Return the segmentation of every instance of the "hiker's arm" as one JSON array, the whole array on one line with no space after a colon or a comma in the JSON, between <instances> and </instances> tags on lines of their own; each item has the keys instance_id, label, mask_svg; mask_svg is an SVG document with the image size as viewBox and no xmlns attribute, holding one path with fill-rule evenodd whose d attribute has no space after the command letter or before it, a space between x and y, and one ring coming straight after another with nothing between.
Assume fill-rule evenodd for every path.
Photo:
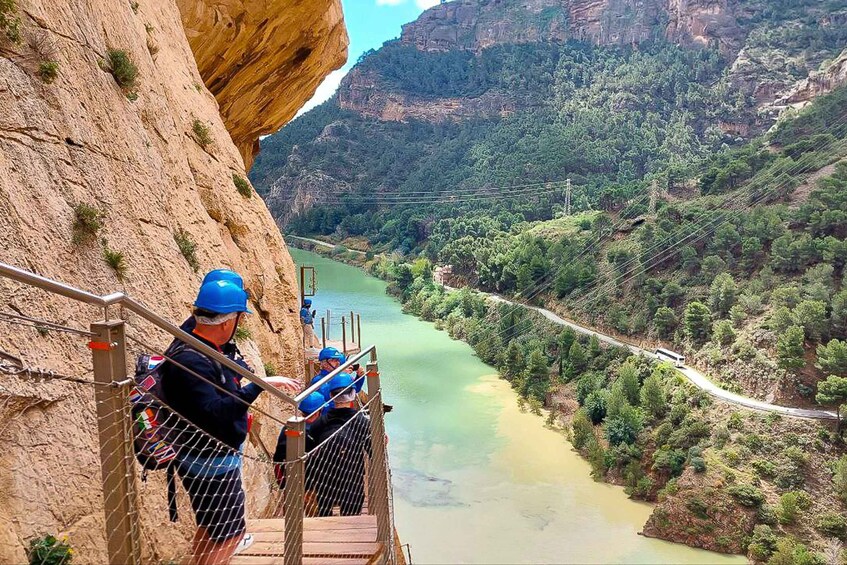
<instances>
[{"instance_id":1,"label":"hiker's arm","mask_svg":"<svg viewBox=\"0 0 847 565\"><path fill-rule=\"evenodd\" d=\"M191 364L192 370L205 378L200 378L181 369L176 370L172 376L176 377L178 390L183 390L185 395L191 398L202 411L217 420L224 421L231 421L244 416L250 405L263 390L252 382L236 391L229 391L225 392L213 386L210 382L214 382L219 378L216 368L207 360L203 359Z\"/></svg>"}]
</instances>

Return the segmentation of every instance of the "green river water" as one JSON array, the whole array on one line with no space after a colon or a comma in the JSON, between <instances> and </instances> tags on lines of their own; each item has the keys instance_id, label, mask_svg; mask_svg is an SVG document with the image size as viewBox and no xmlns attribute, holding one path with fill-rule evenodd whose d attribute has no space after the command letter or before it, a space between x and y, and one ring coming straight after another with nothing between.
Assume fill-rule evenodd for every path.
<instances>
[{"instance_id":1,"label":"green river water","mask_svg":"<svg viewBox=\"0 0 847 565\"><path fill-rule=\"evenodd\" d=\"M505 381L497 378L495 370L480 361L467 344L453 340L429 323L402 313L400 304L385 294L385 283L355 268L301 250L290 249L296 263L316 266L318 291L315 302L319 318L329 307L337 317L353 309L361 314L364 344L377 344L386 402L394 405L394 411L386 416L394 493L395 521L402 542L410 544L414 563L745 563L745 558L708 552L637 535L651 513L651 506L629 500L621 488L592 481L588 463L579 457L560 433L546 429L542 418L518 410L516 395Z\"/></svg>"}]
</instances>

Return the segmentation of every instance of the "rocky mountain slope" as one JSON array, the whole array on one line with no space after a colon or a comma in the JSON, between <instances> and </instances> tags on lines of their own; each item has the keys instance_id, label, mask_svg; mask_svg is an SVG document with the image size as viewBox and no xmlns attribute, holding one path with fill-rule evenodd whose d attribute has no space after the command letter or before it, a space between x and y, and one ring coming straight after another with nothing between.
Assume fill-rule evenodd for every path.
<instances>
[{"instance_id":1,"label":"rocky mountain slope","mask_svg":"<svg viewBox=\"0 0 847 565\"><path fill-rule=\"evenodd\" d=\"M456 0L434 7L403 28L401 38L365 55L344 80L335 99L263 142L265 150L251 176L281 226L317 200L333 202L339 193L385 191L410 192L545 181L581 174L564 154L573 150L559 138L567 128L596 132L599 126L586 119L595 107L603 108L606 116L625 110L637 114L628 125L616 124L618 131L645 123L661 144L666 137L680 160L700 156L721 145L756 135L768 128L781 110L828 91L844 81L836 60L847 45L847 2L766 2L762 0L623 1L617 0ZM508 143L520 144L527 134L561 148L561 155L548 156L543 148L519 148L513 160L534 163L534 170L512 175L481 173L492 165L481 156ZM379 151L392 155L398 143L416 146L400 159L402 173L374 156ZM632 155L634 134L613 144L612 154ZM340 132L368 132L369 143L358 146ZM618 172L604 180L625 183L634 177ZM449 182L432 177L432 170L449 170ZM700 142L678 138L690 128ZM444 141L450 142L455 161L443 153ZM614 156L609 168L630 167ZM673 107L657 108L653 99L664 99ZM390 170L390 175L374 175L373 170ZM671 58L683 59L676 68ZM656 73L672 74L661 80Z\"/></svg>"},{"instance_id":2,"label":"rocky mountain slope","mask_svg":"<svg viewBox=\"0 0 847 565\"><path fill-rule=\"evenodd\" d=\"M280 0L263 4L198 0L91 1L87 0L20 0L2 5L4 29L0 37L0 254L2 261L99 293L123 290L170 319L180 321L186 316L204 270L227 266L242 272L251 294L250 340L242 344L259 372L264 362L294 376L302 372L301 335L296 318L297 294L294 265L267 209L244 180L257 136L284 123L312 93L323 77L345 60L347 40L338 0L308 3ZM33 383L0 374L0 442L4 455L0 468L0 562L22 562L27 538L47 532L65 533L85 562L106 562L98 456L92 387L66 382ZM6 325L0 339L0 349L35 365L90 379L90 353L81 337ZM2 280L2 310L83 328L103 314ZM150 528L147 561L174 559L182 549L169 528ZM144 517L160 525L165 519L163 486L147 482ZM136 336L160 347L168 342L135 319L127 319Z\"/></svg>"}]
</instances>

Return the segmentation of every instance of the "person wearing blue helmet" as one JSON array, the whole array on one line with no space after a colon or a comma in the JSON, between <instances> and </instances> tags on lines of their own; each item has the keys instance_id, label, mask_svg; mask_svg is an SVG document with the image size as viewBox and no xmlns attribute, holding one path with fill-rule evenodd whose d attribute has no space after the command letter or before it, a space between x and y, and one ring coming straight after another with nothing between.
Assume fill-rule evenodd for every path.
<instances>
[{"instance_id":1,"label":"person wearing blue helmet","mask_svg":"<svg viewBox=\"0 0 847 565\"><path fill-rule=\"evenodd\" d=\"M334 347L326 347L319 352L318 359L320 366L320 370L316 376L311 379L310 386L318 382L319 380L328 375L342 364L346 362L346 356ZM331 401L331 397L329 383L325 383L319 390L327 401ZM363 386L364 378L358 378L354 383L355 393L361 392Z\"/></svg>"},{"instance_id":2,"label":"person wearing blue helmet","mask_svg":"<svg viewBox=\"0 0 847 565\"><path fill-rule=\"evenodd\" d=\"M315 334L314 325L314 319L316 312L312 307L312 299L305 298L299 313L304 335L304 346L307 348L316 348L320 346L320 342Z\"/></svg>"},{"instance_id":3,"label":"person wearing blue helmet","mask_svg":"<svg viewBox=\"0 0 847 565\"><path fill-rule=\"evenodd\" d=\"M310 433L311 425L318 420L325 402L323 395L318 392L313 392L301 401L298 407L301 414L306 420L305 450L308 454L317 444L315 437ZM285 484L285 467L287 444L286 428L284 426L279 435L277 445L273 457L275 474L280 488L284 488ZM306 489L311 490L308 483Z\"/></svg>"},{"instance_id":4,"label":"person wearing blue helmet","mask_svg":"<svg viewBox=\"0 0 847 565\"><path fill-rule=\"evenodd\" d=\"M253 383L241 387L235 373L180 341L165 353L171 359L162 365L162 391L172 411L180 416L172 425L178 440L175 468L189 496L197 525L192 548L195 563L225 563L232 556L245 536L244 493L241 476L241 447L247 437L248 409L263 390ZM247 292L230 280L216 280L202 285L194 304L195 325L192 335L211 348L219 351L231 340L242 316L249 313Z\"/></svg>"},{"instance_id":5,"label":"person wearing blue helmet","mask_svg":"<svg viewBox=\"0 0 847 565\"><path fill-rule=\"evenodd\" d=\"M201 287L208 283L218 281L227 281L231 282L242 289L244 288L243 277L238 273L229 269L215 269L206 274L201 284ZM253 369L246 361L240 351L234 339L232 339L221 347L223 353L237 363L253 373ZM196 326L196 319L192 314L178 327L187 333L192 333ZM176 339L171 345L176 345Z\"/></svg>"},{"instance_id":6,"label":"person wearing blue helmet","mask_svg":"<svg viewBox=\"0 0 847 565\"><path fill-rule=\"evenodd\" d=\"M310 432L322 447L314 456L307 476L316 490L318 516L331 516L335 505L339 506L342 517L361 514L365 497L364 486L366 455L370 455L372 449L369 417L355 407L356 393L353 376L348 373L340 373L329 381L328 387L335 404L311 426Z\"/></svg>"}]
</instances>

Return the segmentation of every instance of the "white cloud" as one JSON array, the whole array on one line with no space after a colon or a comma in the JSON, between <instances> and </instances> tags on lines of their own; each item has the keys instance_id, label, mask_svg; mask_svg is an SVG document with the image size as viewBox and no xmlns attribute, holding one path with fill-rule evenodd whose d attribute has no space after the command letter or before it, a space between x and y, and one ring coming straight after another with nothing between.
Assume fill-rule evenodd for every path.
<instances>
[{"instance_id":1,"label":"white cloud","mask_svg":"<svg viewBox=\"0 0 847 565\"><path fill-rule=\"evenodd\" d=\"M329 74L320 85L317 89L314 95L300 110L297 115L301 115L327 100L335 93L339 86L341 81L348 71L345 69L339 69Z\"/></svg>"},{"instance_id":2,"label":"white cloud","mask_svg":"<svg viewBox=\"0 0 847 565\"><path fill-rule=\"evenodd\" d=\"M399 5L405 3L406 0L376 0L376 5L379 6L394 6Z\"/></svg>"},{"instance_id":3,"label":"white cloud","mask_svg":"<svg viewBox=\"0 0 847 565\"><path fill-rule=\"evenodd\" d=\"M439 4L441 0L415 0L418 7L424 10L430 8ZM383 1L392 1L390 0L377 0L378 2Z\"/></svg>"}]
</instances>

